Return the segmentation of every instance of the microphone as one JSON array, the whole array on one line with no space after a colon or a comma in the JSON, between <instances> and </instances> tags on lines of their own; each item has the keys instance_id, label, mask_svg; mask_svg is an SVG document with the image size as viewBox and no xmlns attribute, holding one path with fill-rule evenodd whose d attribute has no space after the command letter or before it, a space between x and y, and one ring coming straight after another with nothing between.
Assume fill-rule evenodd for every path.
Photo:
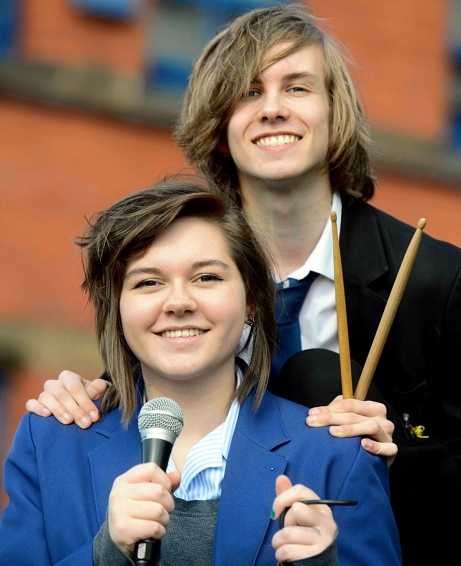
<instances>
[{"instance_id":1,"label":"microphone","mask_svg":"<svg viewBox=\"0 0 461 566\"><path fill-rule=\"evenodd\" d=\"M142 463L155 462L162 470L166 470L174 442L183 428L184 418L180 406L174 401L168 398L160 397L147 402L142 407L138 417L138 427L142 442ZM160 564L160 542L150 538L149 540L137 542L135 554L136 566L151 566Z\"/></svg>"}]
</instances>

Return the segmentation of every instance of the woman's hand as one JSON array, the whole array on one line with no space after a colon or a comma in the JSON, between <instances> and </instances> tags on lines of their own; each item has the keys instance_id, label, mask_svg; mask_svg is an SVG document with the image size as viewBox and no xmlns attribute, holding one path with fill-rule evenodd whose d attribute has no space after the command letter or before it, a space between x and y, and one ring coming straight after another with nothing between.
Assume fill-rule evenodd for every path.
<instances>
[{"instance_id":1,"label":"woman's hand","mask_svg":"<svg viewBox=\"0 0 461 566\"><path fill-rule=\"evenodd\" d=\"M276 479L276 497L273 504L272 519L279 519L282 512L288 508L284 521L284 527L275 534L272 540L272 545L276 551L276 559L280 563L308 558L320 554L334 542L337 532L337 527L330 508L326 505L306 505L300 501L304 500L319 499L318 495L310 489L300 484L293 486L288 478L283 475Z\"/></svg>"},{"instance_id":2,"label":"woman's hand","mask_svg":"<svg viewBox=\"0 0 461 566\"><path fill-rule=\"evenodd\" d=\"M109 498L108 515L108 523L109 533L114 543L127 555L131 557L134 555L136 544L141 541L151 539L160 540L165 535L170 516L174 508L174 503L171 492L179 486L180 475L177 471L167 475L158 465L152 463L143 463L132 468L124 474L115 479Z\"/></svg>"}]
</instances>

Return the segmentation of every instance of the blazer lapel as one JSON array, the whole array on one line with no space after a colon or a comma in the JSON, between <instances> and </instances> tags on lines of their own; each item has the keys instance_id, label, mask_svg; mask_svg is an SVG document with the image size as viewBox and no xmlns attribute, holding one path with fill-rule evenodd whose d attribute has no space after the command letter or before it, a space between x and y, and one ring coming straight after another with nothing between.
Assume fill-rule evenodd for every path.
<instances>
[{"instance_id":1,"label":"blazer lapel","mask_svg":"<svg viewBox=\"0 0 461 566\"><path fill-rule=\"evenodd\" d=\"M275 480L277 476L284 473L287 463L286 458L271 452L276 446L290 441L281 424L278 406L273 395L266 394L256 416L252 410L253 396L249 396L241 407L229 454L223 485L216 529L213 558L213 563L221 566L239 564L254 565L271 522L270 514L275 493Z\"/></svg>"},{"instance_id":2,"label":"blazer lapel","mask_svg":"<svg viewBox=\"0 0 461 566\"><path fill-rule=\"evenodd\" d=\"M101 438L101 443L88 454L92 470L93 492L97 510L98 519L101 525L105 520L109 496L114 479L142 461L142 447L137 422L137 415L130 420L128 428L124 428L121 423L121 412L115 409L105 417L95 431Z\"/></svg>"}]
</instances>

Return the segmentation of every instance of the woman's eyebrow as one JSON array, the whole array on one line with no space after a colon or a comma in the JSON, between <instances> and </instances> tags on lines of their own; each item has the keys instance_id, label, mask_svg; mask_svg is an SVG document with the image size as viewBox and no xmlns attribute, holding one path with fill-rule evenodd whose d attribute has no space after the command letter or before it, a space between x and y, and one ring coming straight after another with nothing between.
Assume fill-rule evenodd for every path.
<instances>
[{"instance_id":1,"label":"woman's eyebrow","mask_svg":"<svg viewBox=\"0 0 461 566\"><path fill-rule=\"evenodd\" d=\"M161 269L154 267L149 267L139 267L128 271L125 276L125 280L137 275L159 275L163 272ZM207 260L203 260L197 261L192 264L192 268L195 269L207 267L212 266L220 266L227 270L231 269L229 265L223 261L216 259L211 259Z\"/></svg>"}]
</instances>

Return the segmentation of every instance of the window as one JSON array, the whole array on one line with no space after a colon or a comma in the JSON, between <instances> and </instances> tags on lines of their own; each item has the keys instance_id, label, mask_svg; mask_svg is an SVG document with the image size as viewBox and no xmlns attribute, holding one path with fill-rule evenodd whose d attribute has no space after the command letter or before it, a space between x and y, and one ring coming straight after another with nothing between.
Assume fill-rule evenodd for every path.
<instances>
[{"instance_id":1,"label":"window","mask_svg":"<svg viewBox=\"0 0 461 566\"><path fill-rule=\"evenodd\" d=\"M17 36L16 32L17 16L17 2L14 0L0 0L0 58L10 55L13 51L16 45Z\"/></svg>"},{"instance_id":2,"label":"window","mask_svg":"<svg viewBox=\"0 0 461 566\"><path fill-rule=\"evenodd\" d=\"M451 109L449 120L450 141L453 145L455 149L461 149L461 2L458 0L452 0L449 2L448 31L448 43L449 55L453 74L450 87Z\"/></svg>"},{"instance_id":3,"label":"window","mask_svg":"<svg viewBox=\"0 0 461 566\"><path fill-rule=\"evenodd\" d=\"M139 2L136 0L70 0L71 4L79 11L84 13L85 15L119 21L125 21L130 19L135 16Z\"/></svg>"},{"instance_id":4,"label":"window","mask_svg":"<svg viewBox=\"0 0 461 566\"><path fill-rule=\"evenodd\" d=\"M146 85L148 90L165 91L182 95L187 85L190 71L193 64L205 45L227 21L239 13L251 9L259 7L265 7L281 2L274 0L157 0L149 11L146 26L147 43L146 48Z\"/></svg>"}]
</instances>

